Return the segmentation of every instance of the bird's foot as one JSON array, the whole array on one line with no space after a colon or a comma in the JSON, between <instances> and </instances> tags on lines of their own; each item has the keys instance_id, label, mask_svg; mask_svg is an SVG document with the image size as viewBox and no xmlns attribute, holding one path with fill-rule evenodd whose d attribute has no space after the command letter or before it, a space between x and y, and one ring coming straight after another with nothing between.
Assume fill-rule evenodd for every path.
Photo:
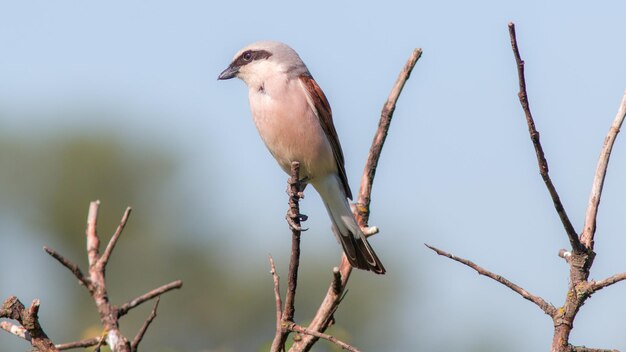
<instances>
[{"instance_id":1,"label":"bird's foot","mask_svg":"<svg viewBox=\"0 0 626 352\"><path fill-rule=\"evenodd\" d=\"M304 191L308 184L309 183L307 183L309 179L310 178L306 177L295 182L292 178L288 178L288 185L286 189L286 193L290 196L292 195L292 188L295 184L297 190L295 194L296 197L300 199L304 199Z\"/></svg>"},{"instance_id":2,"label":"bird's foot","mask_svg":"<svg viewBox=\"0 0 626 352\"><path fill-rule=\"evenodd\" d=\"M307 221L308 217L309 216L302 214L293 214L293 212L289 210L286 216L286 217L289 227L292 231L307 231L308 229L309 228L304 228L301 226L301 222Z\"/></svg>"}]
</instances>

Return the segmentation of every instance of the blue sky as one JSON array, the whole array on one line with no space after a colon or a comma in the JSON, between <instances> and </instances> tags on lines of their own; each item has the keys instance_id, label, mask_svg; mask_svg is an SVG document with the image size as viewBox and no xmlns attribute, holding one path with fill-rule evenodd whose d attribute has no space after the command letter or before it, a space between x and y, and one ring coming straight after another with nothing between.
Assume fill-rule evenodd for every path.
<instances>
[{"instance_id":1,"label":"blue sky","mask_svg":"<svg viewBox=\"0 0 626 352\"><path fill-rule=\"evenodd\" d=\"M413 47L425 50L400 98L374 186L371 223L383 231L371 241L390 272L386 279L360 274L358 280L390 280L404 289L401 300L388 307L390 315L380 318L387 324L398 324L395 334L404 342L431 350L441 338L462 341L459 346L479 345L485 336L504 335L517 350L546 350L551 340L551 321L541 311L513 293L459 265L434 255L421 244L426 242L484 265L558 306L564 300L568 269L556 253L569 244L540 176L517 95L517 77L506 24L515 21L521 53L525 60L530 102L550 166L552 178L575 227L580 231L599 151L626 88L625 2L533 1L345 2L299 2L109 1L17 1L0 4L0 109L0 127L13 134L64 134L69 130L93 132L103 128L131 136L138 143L155 139L185 156L183 184L202 184L205 175L216 175L226 192L196 195L198 212L189 215L201 221L206 199L219 204L224 220L237 222L237 200L246 197L263 200L250 222L236 225L250 232L266 227L269 231L263 242L251 238L249 248L264 264L266 253L279 251L285 204L284 190L286 178L265 149L253 126L247 104L247 92L242 82L215 80L241 46L264 38L284 41L297 50L330 100L346 160L346 170L355 191L384 100ZM626 270L625 203L626 145L618 135L601 204L592 277L599 279ZM596 347L626 349L623 331L626 285L617 285L595 295L580 311L571 342ZM323 251L340 251L328 230L329 224L319 198L311 192L303 204L309 217L310 247ZM143 113L133 120L83 120L73 117L53 119L37 112L70 110L78 105L109 105ZM431 339L415 341L414 326ZM225 187L232 181L241 187Z\"/></svg>"}]
</instances>

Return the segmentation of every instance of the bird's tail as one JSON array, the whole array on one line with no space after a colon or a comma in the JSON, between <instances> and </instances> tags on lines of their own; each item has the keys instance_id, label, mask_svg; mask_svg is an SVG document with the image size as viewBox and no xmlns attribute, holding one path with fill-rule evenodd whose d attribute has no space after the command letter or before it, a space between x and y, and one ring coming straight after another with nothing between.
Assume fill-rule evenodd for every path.
<instances>
[{"instance_id":1,"label":"bird's tail","mask_svg":"<svg viewBox=\"0 0 626 352\"><path fill-rule=\"evenodd\" d=\"M386 270L374 251L371 247L356 221L351 210L341 182L337 176L333 174L318 182L312 184L317 190L323 200L330 217L333 224L333 231L341 244L348 260L352 266L364 270L368 270L378 274L384 274Z\"/></svg>"}]
</instances>

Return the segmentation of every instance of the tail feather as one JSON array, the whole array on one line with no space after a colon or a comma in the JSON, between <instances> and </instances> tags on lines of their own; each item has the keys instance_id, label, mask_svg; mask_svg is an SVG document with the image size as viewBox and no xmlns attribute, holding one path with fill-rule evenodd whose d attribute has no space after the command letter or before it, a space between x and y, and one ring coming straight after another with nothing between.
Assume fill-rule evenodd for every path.
<instances>
[{"instance_id":1,"label":"tail feather","mask_svg":"<svg viewBox=\"0 0 626 352\"><path fill-rule=\"evenodd\" d=\"M369 244L365 236L354 218L345 194L341 186L339 178L335 175L331 175L318 183L312 183L320 194L323 200L333 224L333 231L341 244L348 260L352 266L363 270L368 270L380 274L384 274L386 270L374 251Z\"/></svg>"}]
</instances>

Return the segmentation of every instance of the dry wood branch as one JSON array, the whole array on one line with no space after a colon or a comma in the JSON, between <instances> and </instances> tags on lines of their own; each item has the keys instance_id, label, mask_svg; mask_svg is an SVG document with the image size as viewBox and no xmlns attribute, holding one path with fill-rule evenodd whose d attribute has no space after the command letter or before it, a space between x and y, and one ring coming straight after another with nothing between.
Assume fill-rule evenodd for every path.
<instances>
[{"instance_id":1,"label":"dry wood branch","mask_svg":"<svg viewBox=\"0 0 626 352\"><path fill-rule=\"evenodd\" d=\"M590 293L593 293L621 281L626 280L626 272L623 272L599 281L592 281L591 280L589 290L590 288Z\"/></svg>"},{"instance_id":2,"label":"dry wood branch","mask_svg":"<svg viewBox=\"0 0 626 352\"><path fill-rule=\"evenodd\" d=\"M292 246L288 274L288 284L285 302L285 306L283 310L283 321L292 321L295 313L295 297L297 285L300 254L300 247L301 225L300 223L301 217L299 206L299 201L302 196L299 176L300 162L294 161L291 166L291 177L289 181L289 216L295 225L292 229Z\"/></svg>"},{"instance_id":3,"label":"dry wood branch","mask_svg":"<svg viewBox=\"0 0 626 352\"><path fill-rule=\"evenodd\" d=\"M596 229L596 222L598 209L602 193L603 186L607 171L610 155L616 138L626 116L626 91L622 99L617 113L615 118L605 139L603 147L598 162L585 216L585 223L581 239L582 243L588 248L593 250L594 244L594 237Z\"/></svg>"},{"instance_id":4,"label":"dry wood branch","mask_svg":"<svg viewBox=\"0 0 626 352\"><path fill-rule=\"evenodd\" d=\"M472 268L482 275L488 276L506 286L538 306L547 314L553 318L554 330L551 352L598 351L611 351L603 349L593 349L569 345L569 339L574 323L577 314L586 301L594 292L626 279L626 273L617 274L600 281L588 281L589 276L595 255L593 251L593 238L595 233L597 212L612 146L626 115L626 92L621 102L620 107L607 136L601 153L597 168L586 214L585 227L579 239L566 213L555 188L549 176L548 165L540 142L539 133L536 128L529 106L524 73L524 62L521 58L518 47L514 23L509 23L508 27L512 49L514 54L518 74L519 90L518 96L526 117L529 132L535 151L541 175L551 196L556 210L566 231L572 250L560 249L559 256L565 259L569 267L569 285L563 305L557 309L540 297L531 294L522 288L506 279L487 270L466 259L461 258L427 245L431 249L440 255L445 256Z\"/></svg>"},{"instance_id":5,"label":"dry wood branch","mask_svg":"<svg viewBox=\"0 0 626 352\"><path fill-rule=\"evenodd\" d=\"M378 127L373 140L362 175L357 208L359 215L358 219L360 227L367 227L369 219L372 187L377 167L385 140L387 136L388 132L396 106L397 101L415 65L421 56L423 51L419 48L414 49L398 77L383 107Z\"/></svg>"},{"instance_id":6,"label":"dry wood branch","mask_svg":"<svg viewBox=\"0 0 626 352\"><path fill-rule=\"evenodd\" d=\"M295 312L295 298L297 285L300 254L300 241L302 228L300 222L305 220L306 216L300 214L299 205L299 201L303 196L302 191L303 187L300 181L299 174L300 164L297 160L291 163L291 176L288 182L289 206L289 210L286 217L292 231L292 246L288 274L288 285L284 307L281 314L280 305L279 278L276 272L273 260L270 255L270 261L274 285L274 291L276 299L277 309L277 320L275 336L271 346L271 351L275 352L284 351L286 342L290 331L287 327L293 321Z\"/></svg>"},{"instance_id":7,"label":"dry wood branch","mask_svg":"<svg viewBox=\"0 0 626 352\"><path fill-rule=\"evenodd\" d=\"M127 222L131 212L132 208L128 206L114 234L111 238L103 254L99 260L102 266L106 266L113 250Z\"/></svg>"},{"instance_id":8,"label":"dry wood branch","mask_svg":"<svg viewBox=\"0 0 626 352\"><path fill-rule=\"evenodd\" d=\"M526 117L530 136L535 150L541 176L552 198L554 206L559 216L567 234L573 251L578 252L582 251L582 247L577 234L566 212L555 187L549 175L549 170L547 161L542 147L540 141L540 135L535 126L534 120L531 113L526 88L524 69L524 63L520 55L516 37L515 26L512 22L508 25L511 43L514 54L517 67L519 83L519 91L518 96Z\"/></svg>"},{"instance_id":9,"label":"dry wood branch","mask_svg":"<svg viewBox=\"0 0 626 352\"><path fill-rule=\"evenodd\" d=\"M618 350L604 349L589 348L584 346L570 346L570 351L573 352L619 352Z\"/></svg>"},{"instance_id":10,"label":"dry wood branch","mask_svg":"<svg viewBox=\"0 0 626 352\"><path fill-rule=\"evenodd\" d=\"M58 261L69 270L70 270L79 281L79 283L86 287L91 293L92 290L92 286L88 278L84 276L84 275L80 269L77 265L60 254L54 250L44 246L44 251L54 258Z\"/></svg>"},{"instance_id":11,"label":"dry wood branch","mask_svg":"<svg viewBox=\"0 0 626 352\"><path fill-rule=\"evenodd\" d=\"M359 350L352 346L330 335L310 330L304 327L298 325L294 323L290 323L288 327L289 330L303 334L312 336L324 339L333 343L343 349L352 352L359 352Z\"/></svg>"},{"instance_id":12,"label":"dry wood branch","mask_svg":"<svg viewBox=\"0 0 626 352\"><path fill-rule=\"evenodd\" d=\"M88 214L86 234L87 238L87 245L88 259L90 270L92 266L96 265L99 253L100 240L97 234L97 222L100 202L101 201L97 200L90 203Z\"/></svg>"},{"instance_id":13,"label":"dry wood branch","mask_svg":"<svg viewBox=\"0 0 626 352\"><path fill-rule=\"evenodd\" d=\"M3 329L31 343L35 351L46 352L57 352L58 350L50 340L42 328L39 322L38 313L40 303L38 299L33 300L31 306L27 308L21 303L17 297L12 296L5 300L0 308L0 318L6 318L17 321L21 326L10 323L4 324Z\"/></svg>"},{"instance_id":14,"label":"dry wood branch","mask_svg":"<svg viewBox=\"0 0 626 352\"><path fill-rule=\"evenodd\" d=\"M25 328L19 325L17 325L7 321L0 321L0 329L4 330L22 339L26 340L30 342L31 339L30 336Z\"/></svg>"},{"instance_id":15,"label":"dry wood branch","mask_svg":"<svg viewBox=\"0 0 626 352\"><path fill-rule=\"evenodd\" d=\"M269 259L271 271L270 272L273 279L275 300L276 304L276 330L274 339L270 350L273 351L280 350L280 345L282 333L282 301L280 293L280 279L277 273L274 261L270 254Z\"/></svg>"},{"instance_id":16,"label":"dry wood branch","mask_svg":"<svg viewBox=\"0 0 626 352\"><path fill-rule=\"evenodd\" d=\"M459 257L434 247L427 244L425 246L434 251L440 256L444 256L463 264L475 270L479 274L490 278L509 288L527 300L535 304L536 305L549 316L554 317L556 313L556 308L542 298L530 293L526 290L505 278L490 271L485 269L469 260Z\"/></svg>"},{"instance_id":17,"label":"dry wood branch","mask_svg":"<svg viewBox=\"0 0 626 352\"><path fill-rule=\"evenodd\" d=\"M128 313L128 311L138 306L143 303L161 295L169 291L182 288L182 280L177 280L164 285L163 285L148 292L130 301L123 304L117 309L118 317L120 317Z\"/></svg>"},{"instance_id":18,"label":"dry wood branch","mask_svg":"<svg viewBox=\"0 0 626 352\"><path fill-rule=\"evenodd\" d=\"M358 200L353 210L357 222L363 228L367 228L369 220L372 187L378 163L384 143L386 139L398 98L415 65L423 53L420 48L415 48L411 54L399 75L382 110L378 127L373 140L362 176ZM352 269L344 254L342 254L338 270L338 274L342 285L337 284L337 274L334 274L326 295L307 329L315 332L322 333L333 323L333 315L337 309L349 280ZM289 352L309 351L320 337L310 334L305 334L299 341L295 341Z\"/></svg>"},{"instance_id":19,"label":"dry wood branch","mask_svg":"<svg viewBox=\"0 0 626 352\"><path fill-rule=\"evenodd\" d=\"M129 217L132 208L127 208L114 234L110 240L101 257L99 253L100 239L97 232L97 224L100 201L95 201L90 203L86 229L87 247L87 253L89 265L89 278L83 275L78 266L51 249L45 248L46 252L71 271L89 291L95 303L100 316L101 322L107 335L103 338L99 337L58 345L64 349L96 345L98 350L102 344L107 344L113 352L128 352L136 350L136 346L144 335L145 331L156 316L156 304L153 312L135 338L132 345L119 329L119 318L128 313L128 311L144 302L157 297L171 290L182 287L182 281L178 280L155 289L124 304L118 308L109 301L105 278L106 266Z\"/></svg>"},{"instance_id":20,"label":"dry wood branch","mask_svg":"<svg viewBox=\"0 0 626 352\"><path fill-rule=\"evenodd\" d=\"M145 334L148 328L153 321L157 315L157 311L160 300L160 295L156 300L155 304L151 312L133 340L131 344L131 350L134 352L138 351L138 346Z\"/></svg>"},{"instance_id":21,"label":"dry wood branch","mask_svg":"<svg viewBox=\"0 0 626 352\"><path fill-rule=\"evenodd\" d=\"M128 340L120 331L117 311L114 306L110 303L105 281L106 262L100 260L99 249L100 239L97 233L97 223L100 201L95 201L90 204L88 216L86 233L88 254L90 282L93 286L92 297L95 303L99 313L101 322L107 334L106 341L113 352L130 352L130 344Z\"/></svg>"},{"instance_id":22,"label":"dry wood branch","mask_svg":"<svg viewBox=\"0 0 626 352\"><path fill-rule=\"evenodd\" d=\"M57 349L62 350L66 350L80 348L84 348L98 345L104 343L104 339L100 337L93 337L95 338L91 338L78 341L70 342L71 343L58 344L56 345Z\"/></svg>"}]
</instances>

